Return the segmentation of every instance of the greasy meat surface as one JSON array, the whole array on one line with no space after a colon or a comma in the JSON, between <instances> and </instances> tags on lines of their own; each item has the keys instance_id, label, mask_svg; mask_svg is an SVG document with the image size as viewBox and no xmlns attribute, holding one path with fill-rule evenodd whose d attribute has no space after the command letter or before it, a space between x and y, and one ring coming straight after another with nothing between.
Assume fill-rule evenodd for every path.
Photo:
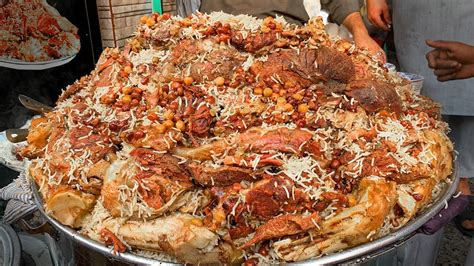
<instances>
[{"instance_id":1,"label":"greasy meat surface","mask_svg":"<svg viewBox=\"0 0 474 266\"><path fill-rule=\"evenodd\" d=\"M442 189L452 171L452 144L446 136L447 125L438 119L439 106L429 99L414 94L411 85L389 72L367 52L344 40L332 40L323 29L322 21L316 17L300 28L278 18L257 19L243 15L235 16L222 13L198 14L185 18L155 14L141 18L135 35L123 49L106 49L98 60L96 69L67 88L53 111L32 122L27 146L20 154L31 161L28 173L41 189L46 211L61 223L77 229L84 235L114 248L115 252L136 252L141 255L184 264L235 265L273 265L319 257L377 239L402 227L435 199L433 192Z\"/></svg>"},{"instance_id":2,"label":"greasy meat surface","mask_svg":"<svg viewBox=\"0 0 474 266\"><path fill-rule=\"evenodd\" d=\"M253 170L245 169L239 167L227 166L220 167L216 169L209 167L204 167L200 165L191 163L187 167L191 173L193 180L204 186L222 186L231 185L235 183L239 183L244 180L251 181L256 179L253 174Z\"/></svg>"},{"instance_id":3,"label":"greasy meat surface","mask_svg":"<svg viewBox=\"0 0 474 266\"><path fill-rule=\"evenodd\" d=\"M379 111L385 109L388 111L399 113L402 111L402 105L401 100L394 87L387 83L375 80L358 80L352 82L348 84L348 90L347 94L355 99L360 103L363 108L370 112L374 112Z\"/></svg>"}]
</instances>

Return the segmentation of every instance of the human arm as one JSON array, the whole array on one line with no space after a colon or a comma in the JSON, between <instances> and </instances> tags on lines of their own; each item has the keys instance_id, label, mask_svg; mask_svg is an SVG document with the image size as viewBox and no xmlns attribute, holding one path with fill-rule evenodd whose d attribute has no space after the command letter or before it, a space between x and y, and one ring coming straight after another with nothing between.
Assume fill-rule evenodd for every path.
<instances>
[{"instance_id":1,"label":"human arm","mask_svg":"<svg viewBox=\"0 0 474 266\"><path fill-rule=\"evenodd\" d=\"M428 62L428 66L434 70L434 74L438 77L438 81L445 81L457 79L466 79L474 76L474 46L459 42L445 41L435 41L427 40L426 43L431 47L435 48L435 49L427 53L426 57Z\"/></svg>"},{"instance_id":2,"label":"human arm","mask_svg":"<svg viewBox=\"0 0 474 266\"><path fill-rule=\"evenodd\" d=\"M369 21L375 26L384 30L387 31L390 29L392 21L389 9L387 2L387 0L368 0L366 1L367 7L367 12Z\"/></svg>"},{"instance_id":3,"label":"human arm","mask_svg":"<svg viewBox=\"0 0 474 266\"><path fill-rule=\"evenodd\" d=\"M343 24L348 30L352 33L354 41L358 47L366 48L374 55L384 64L386 60L385 54L381 48L370 36L364 24L361 16L359 12L355 12L350 14L344 19Z\"/></svg>"},{"instance_id":4,"label":"human arm","mask_svg":"<svg viewBox=\"0 0 474 266\"><path fill-rule=\"evenodd\" d=\"M329 18L336 23L340 25L344 25L349 31L353 36L354 41L357 46L361 47L366 48L373 54L378 56L381 62L385 63L385 55L383 51L379 45L371 38L364 24L361 16L359 12L360 8L358 0L321 0L322 7L330 12Z\"/></svg>"}]
</instances>

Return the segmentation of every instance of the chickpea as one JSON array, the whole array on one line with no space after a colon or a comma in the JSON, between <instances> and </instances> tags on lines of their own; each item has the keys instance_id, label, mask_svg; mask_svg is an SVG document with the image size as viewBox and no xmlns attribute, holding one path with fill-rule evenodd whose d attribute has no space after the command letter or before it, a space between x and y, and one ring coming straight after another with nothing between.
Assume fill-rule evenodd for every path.
<instances>
[{"instance_id":1,"label":"chickpea","mask_svg":"<svg viewBox=\"0 0 474 266\"><path fill-rule=\"evenodd\" d=\"M279 92L282 88L280 84L278 83L276 83L272 85L272 89L275 93L279 93Z\"/></svg>"},{"instance_id":2,"label":"chickpea","mask_svg":"<svg viewBox=\"0 0 474 266\"><path fill-rule=\"evenodd\" d=\"M279 91L279 95L282 96L286 95L287 93L287 91L283 89L282 89Z\"/></svg>"},{"instance_id":3,"label":"chickpea","mask_svg":"<svg viewBox=\"0 0 474 266\"><path fill-rule=\"evenodd\" d=\"M127 95L131 93L132 92L132 88L130 87L126 87L122 88L122 93Z\"/></svg>"},{"instance_id":4,"label":"chickpea","mask_svg":"<svg viewBox=\"0 0 474 266\"><path fill-rule=\"evenodd\" d=\"M274 93L269 97L273 100L271 101L277 101L278 99L279 97L280 99L279 94L275 93Z\"/></svg>"},{"instance_id":5,"label":"chickpea","mask_svg":"<svg viewBox=\"0 0 474 266\"><path fill-rule=\"evenodd\" d=\"M149 113L147 116L148 119L152 121L155 121L159 119L157 118L159 118L157 114L153 112L154 113Z\"/></svg>"},{"instance_id":6,"label":"chickpea","mask_svg":"<svg viewBox=\"0 0 474 266\"><path fill-rule=\"evenodd\" d=\"M130 95L132 99L140 99L141 98L141 94L134 92L133 91Z\"/></svg>"},{"instance_id":7,"label":"chickpea","mask_svg":"<svg viewBox=\"0 0 474 266\"><path fill-rule=\"evenodd\" d=\"M188 76L184 78L184 84L188 86L192 84L194 81L192 77Z\"/></svg>"},{"instance_id":8,"label":"chickpea","mask_svg":"<svg viewBox=\"0 0 474 266\"><path fill-rule=\"evenodd\" d=\"M165 112L163 116L166 120L172 120L174 116L173 112L169 110L165 111Z\"/></svg>"},{"instance_id":9,"label":"chickpea","mask_svg":"<svg viewBox=\"0 0 474 266\"><path fill-rule=\"evenodd\" d=\"M254 90L254 94L257 95L262 95L263 93L263 89L259 87L256 87Z\"/></svg>"},{"instance_id":10,"label":"chickpea","mask_svg":"<svg viewBox=\"0 0 474 266\"><path fill-rule=\"evenodd\" d=\"M293 105L289 104L291 103L287 103L283 106L285 107L285 111L289 112L293 111Z\"/></svg>"},{"instance_id":11,"label":"chickpea","mask_svg":"<svg viewBox=\"0 0 474 266\"><path fill-rule=\"evenodd\" d=\"M175 90L176 90L180 87L182 87L182 84L176 81L173 81L171 84L171 88Z\"/></svg>"},{"instance_id":12,"label":"chickpea","mask_svg":"<svg viewBox=\"0 0 474 266\"><path fill-rule=\"evenodd\" d=\"M303 103L301 104L299 104L298 107L298 109L297 107L299 113L304 113L308 112L309 108L309 106L307 104Z\"/></svg>"},{"instance_id":13,"label":"chickpea","mask_svg":"<svg viewBox=\"0 0 474 266\"><path fill-rule=\"evenodd\" d=\"M140 18L140 23L142 24L146 24L147 20L148 20L148 16L145 15Z\"/></svg>"},{"instance_id":14,"label":"chickpea","mask_svg":"<svg viewBox=\"0 0 474 266\"><path fill-rule=\"evenodd\" d=\"M155 24L155 20L152 18L148 18L146 21L146 25L149 27L151 27Z\"/></svg>"},{"instance_id":15,"label":"chickpea","mask_svg":"<svg viewBox=\"0 0 474 266\"><path fill-rule=\"evenodd\" d=\"M331 165L330 163L331 168L336 169L340 166L341 163L340 162L338 159L334 159L331 163Z\"/></svg>"},{"instance_id":16,"label":"chickpea","mask_svg":"<svg viewBox=\"0 0 474 266\"><path fill-rule=\"evenodd\" d=\"M271 88L267 87L263 90L263 94L265 97L269 97L273 94L273 90Z\"/></svg>"},{"instance_id":17,"label":"chickpea","mask_svg":"<svg viewBox=\"0 0 474 266\"><path fill-rule=\"evenodd\" d=\"M167 128L172 128L174 126L174 122L171 120L167 120L163 122L163 125Z\"/></svg>"},{"instance_id":18,"label":"chickpea","mask_svg":"<svg viewBox=\"0 0 474 266\"><path fill-rule=\"evenodd\" d=\"M288 101L285 100L287 99L283 97L279 97L278 99L277 97L277 104L284 104Z\"/></svg>"},{"instance_id":19,"label":"chickpea","mask_svg":"<svg viewBox=\"0 0 474 266\"><path fill-rule=\"evenodd\" d=\"M298 100L298 101L303 99L303 96L302 95L298 93L294 93L293 95L292 93L292 97L296 100Z\"/></svg>"},{"instance_id":20,"label":"chickpea","mask_svg":"<svg viewBox=\"0 0 474 266\"><path fill-rule=\"evenodd\" d=\"M180 131L184 131L186 127L185 123L181 120L178 120L175 125L176 128Z\"/></svg>"},{"instance_id":21,"label":"chickpea","mask_svg":"<svg viewBox=\"0 0 474 266\"><path fill-rule=\"evenodd\" d=\"M125 73L129 74L133 71L132 70L131 66L127 66L129 65L125 66L123 70L124 70Z\"/></svg>"},{"instance_id":22,"label":"chickpea","mask_svg":"<svg viewBox=\"0 0 474 266\"><path fill-rule=\"evenodd\" d=\"M156 131L157 130L159 134L161 134L165 133L167 128L166 126L162 124L158 124L156 127Z\"/></svg>"},{"instance_id":23,"label":"chickpea","mask_svg":"<svg viewBox=\"0 0 474 266\"><path fill-rule=\"evenodd\" d=\"M221 86L224 85L225 81L224 77L221 76L217 77L214 81L214 82L217 86Z\"/></svg>"},{"instance_id":24,"label":"chickpea","mask_svg":"<svg viewBox=\"0 0 474 266\"><path fill-rule=\"evenodd\" d=\"M280 103L275 106L276 110L281 111L286 111L286 110L285 106L286 102L284 103Z\"/></svg>"},{"instance_id":25,"label":"chickpea","mask_svg":"<svg viewBox=\"0 0 474 266\"><path fill-rule=\"evenodd\" d=\"M295 83L291 81L286 81L284 85L284 88L287 89L288 89L295 86Z\"/></svg>"},{"instance_id":26,"label":"chickpea","mask_svg":"<svg viewBox=\"0 0 474 266\"><path fill-rule=\"evenodd\" d=\"M124 102L126 104L130 104L132 100L132 97L130 95L126 95L122 97L122 102Z\"/></svg>"}]
</instances>

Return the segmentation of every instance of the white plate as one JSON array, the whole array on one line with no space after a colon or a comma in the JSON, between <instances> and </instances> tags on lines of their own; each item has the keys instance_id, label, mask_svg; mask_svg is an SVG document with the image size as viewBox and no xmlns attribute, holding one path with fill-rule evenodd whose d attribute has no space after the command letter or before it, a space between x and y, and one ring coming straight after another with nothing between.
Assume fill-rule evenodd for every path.
<instances>
[{"instance_id":1,"label":"white plate","mask_svg":"<svg viewBox=\"0 0 474 266\"><path fill-rule=\"evenodd\" d=\"M65 57L58 59L46 61L32 62L23 61L14 59L10 59L0 58L0 67L11 68L11 69L22 70L43 70L63 65L68 63L74 59L76 55L75 53L74 55Z\"/></svg>"}]
</instances>

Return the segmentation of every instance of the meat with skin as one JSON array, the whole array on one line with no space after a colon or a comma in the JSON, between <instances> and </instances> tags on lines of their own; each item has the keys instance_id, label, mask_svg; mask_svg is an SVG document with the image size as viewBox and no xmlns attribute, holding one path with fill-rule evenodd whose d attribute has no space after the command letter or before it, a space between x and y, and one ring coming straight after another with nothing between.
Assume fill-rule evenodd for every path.
<instances>
[{"instance_id":1,"label":"meat with skin","mask_svg":"<svg viewBox=\"0 0 474 266\"><path fill-rule=\"evenodd\" d=\"M299 154L302 146L312 138L312 134L311 132L299 129L291 129L284 127L263 133L257 128L249 130L245 133L238 136L238 143L246 149L256 152L261 152L276 151Z\"/></svg>"},{"instance_id":2,"label":"meat with skin","mask_svg":"<svg viewBox=\"0 0 474 266\"><path fill-rule=\"evenodd\" d=\"M322 81L327 81L331 80L343 83L348 83L354 77L355 73L354 66L349 56L332 48L327 47L323 47L319 49L302 49L298 51L290 50L271 54L266 62L257 62L252 66L251 70L254 75L258 75L264 79L266 78L277 77L284 83L289 81L295 84L299 84L303 87L308 87L312 84Z\"/></svg>"},{"instance_id":3,"label":"meat with skin","mask_svg":"<svg viewBox=\"0 0 474 266\"><path fill-rule=\"evenodd\" d=\"M212 154L220 154L224 152L226 148L233 143L238 143L240 149L241 147L244 151L261 152L266 152L277 151L298 154L304 148L305 144L311 140L313 134L308 131L300 129L291 129L284 127L273 130L266 131L259 127L255 127L230 139L217 141L195 148L177 147L173 149L173 153L182 157L200 161L212 159Z\"/></svg>"},{"instance_id":4,"label":"meat with skin","mask_svg":"<svg viewBox=\"0 0 474 266\"><path fill-rule=\"evenodd\" d=\"M301 207L303 202L308 200L300 189L293 189L294 183L288 179L280 176L276 176L274 177L269 177L255 183L253 187L244 192L245 198L245 204L250 208L252 217L257 217L263 220L268 220L282 212L291 212Z\"/></svg>"},{"instance_id":5,"label":"meat with skin","mask_svg":"<svg viewBox=\"0 0 474 266\"><path fill-rule=\"evenodd\" d=\"M297 215L293 214L282 215L270 220L264 224L258 227L255 234L253 238L240 247L241 249L245 249L259 242L271 239L280 237L293 235L305 232L306 231L315 228L320 219L317 212L310 215L305 217L305 216L298 214Z\"/></svg>"},{"instance_id":6,"label":"meat with skin","mask_svg":"<svg viewBox=\"0 0 474 266\"><path fill-rule=\"evenodd\" d=\"M238 48L247 52L251 52L252 53L256 52L265 47L273 44L277 41L277 37L276 33L272 32L264 33L259 33L253 34L244 39L242 34L238 32L233 32L231 39L231 44Z\"/></svg>"},{"instance_id":7,"label":"meat with skin","mask_svg":"<svg viewBox=\"0 0 474 266\"><path fill-rule=\"evenodd\" d=\"M348 85L346 94L351 97L358 101L361 106L368 112L376 112L382 110L386 110L397 113L402 113L402 104L401 100L399 96L392 85L383 81L375 80L356 80L349 83Z\"/></svg>"},{"instance_id":8,"label":"meat with skin","mask_svg":"<svg viewBox=\"0 0 474 266\"><path fill-rule=\"evenodd\" d=\"M130 153L141 165L150 169L159 174L174 180L187 181L189 180L189 174L186 169L179 164L179 159L169 154L157 153L150 149L142 148L136 148Z\"/></svg>"},{"instance_id":9,"label":"meat with skin","mask_svg":"<svg viewBox=\"0 0 474 266\"><path fill-rule=\"evenodd\" d=\"M173 50L171 57L171 62L176 65L184 69L189 66L190 68L190 76L193 77L194 81L201 82L205 80L213 80L218 77L223 77L226 79L230 79L234 69L244 61L242 57L235 48L231 46L223 47L210 40L203 41L191 40L182 40ZM207 55L201 60L200 55Z\"/></svg>"},{"instance_id":10,"label":"meat with skin","mask_svg":"<svg viewBox=\"0 0 474 266\"><path fill-rule=\"evenodd\" d=\"M253 170L232 166L222 166L216 169L210 167L206 167L199 164L192 163L187 165L188 170L190 171L193 179L201 185L206 186L224 186L231 185L235 183L239 183L244 180L250 181L254 181L258 178L253 175Z\"/></svg>"}]
</instances>

